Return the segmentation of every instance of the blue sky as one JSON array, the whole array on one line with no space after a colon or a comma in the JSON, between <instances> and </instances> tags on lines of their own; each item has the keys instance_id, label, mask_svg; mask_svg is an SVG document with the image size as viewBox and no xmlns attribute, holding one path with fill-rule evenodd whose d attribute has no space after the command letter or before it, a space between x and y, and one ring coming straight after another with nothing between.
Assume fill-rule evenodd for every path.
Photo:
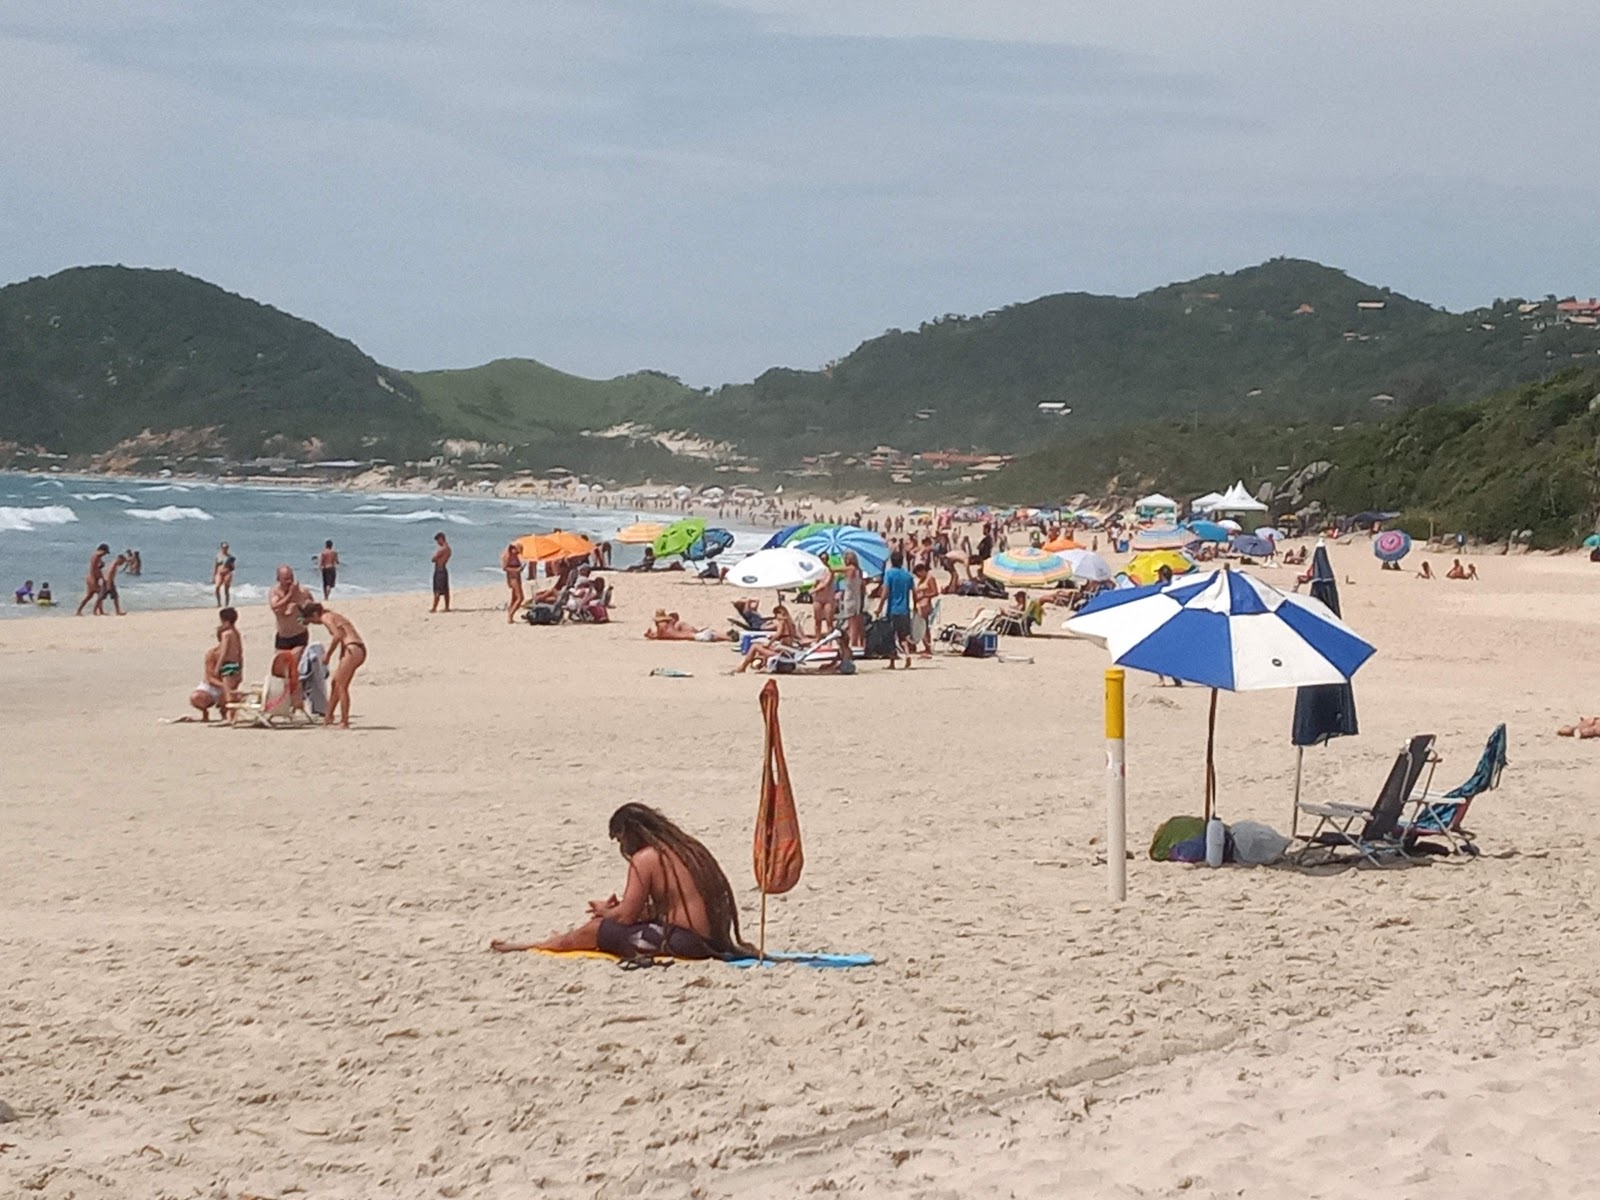
<instances>
[{"instance_id":1,"label":"blue sky","mask_svg":"<svg viewBox=\"0 0 1600 1200\"><path fill-rule=\"evenodd\" d=\"M1600 5L1536 0L1291 5L1241 0L1130 5L1009 0L630 0L332 0L326 3L6 0L0 21L0 281L101 261L176 267L323 324L395 367L461 366L515 354L595 377L653 366L699 385L744 380L770 365L815 367L887 328L1069 290L1126 293L1283 254L1315 258L1434 303L1463 308L1507 295L1600 292L1593 184L1600 176L1591 76L1600 51Z\"/></svg>"}]
</instances>

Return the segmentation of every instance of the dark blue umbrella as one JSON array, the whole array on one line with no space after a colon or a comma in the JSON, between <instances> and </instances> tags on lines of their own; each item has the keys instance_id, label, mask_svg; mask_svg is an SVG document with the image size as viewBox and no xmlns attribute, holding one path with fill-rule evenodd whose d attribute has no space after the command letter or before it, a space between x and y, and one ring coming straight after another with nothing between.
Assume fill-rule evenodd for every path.
<instances>
[{"instance_id":1,"label":"dark blue umbrella","mask_svg":"<svg viewBox=\"0 0 1600 1200\"><path fill-rule=\"evenodd\" d=\"M1298 749L1293 828L1297 823L1304 747L1322 744L1334 737L1356 735L1359 731L1352 685L1347 681L1343 683L1306 686L1297 689L1291 741ZM1336 581L1326 549L1319 545L1312 556L1310 594L1339 616L1340 606Z\"/></svg>"},{"instance_id":2,"label":"dark blue umbrella","mask_svg":"<svg viewBox=\"0 0 1600 1200\"><path fill-rule=\"evenodd\" d=\"M713 528L706 530L692 541L683 553L683 557L691 561L699 561L712 558L732 546L734 539L732 534L726 530Z\"/></svg>"},{"instance_id":3,"label":"dark blue umbrella","mask_svg":"<svg viewBox=\"0 0 1600 1200\"><path fill-rule=\"evenodd\" d=\"M1231 545L1234 552L1244 557L1259 558L1271 557L1276 552L1273 543L1264 538L1255 535L1239 534L1233 537Z\"/></svg>"},{"instance_id":4,"label":"dark blue umbrella","mask_svg":"<svg viewBox=\"0 0 1600 1200\"><path fill-rule=\"evenodd\" d=\"M786 545L790 536L802 527L803 522L785 526L773 534L763 545L760 549L770 549Z\"/></svg>"}]
</instances>

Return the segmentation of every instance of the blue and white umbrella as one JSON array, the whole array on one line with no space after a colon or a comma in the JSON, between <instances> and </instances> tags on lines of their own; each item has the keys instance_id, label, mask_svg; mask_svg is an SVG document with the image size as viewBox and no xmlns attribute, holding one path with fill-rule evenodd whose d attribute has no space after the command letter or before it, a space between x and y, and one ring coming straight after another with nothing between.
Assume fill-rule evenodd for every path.
<instances>
[{"instance_id":1,"label":"blue and white umbrella","mask_svg":"<svg viewBox=\"0 0 1600 1200\"><path fill-rule=\"evenodd\" d=\"M1223 570L1144 587L1103 593L1065 624L1069 631L1104 644L1117 664L1212 687L1208 732L1205 816L1210 817L1214 792L1213 754L1217 690L1244 691L1346 682L1376 651L1318 600L1281 591L1242 572Z\"/></svg>"},{"instance_id":2,"label":"blue and white umbrella","mask_svg":"<svg viewBox=\"0 0 1600 1200\"><path fill-rule=\"evenodd\" d=\"M761 550L771 549L786 545L789 537L803 526L799 522L781 527L762 545Z\"/></svg>"},{"instance_id":3,"label":"blue and white umbrella","mask_svg":"<svg viewBox=\"0 0 1600 1200\"><path fill-rule=\"evenodd\" d=\"M1220 543L1227 542L1230 536L1230 531L1220 524L1203 520L1191 520L1185 528L1198 540L1204 542Z\"/></svg>"},{"instance_id":4,"label":"blue and white umbrella","mask_svg":"<svg viewBox=\"0 0 1600 1200\"><path fill-rule=\"evenodd\" d=\"M890 549L886 541L878 534L852 525L839 525L820 530L798 541L796 547L828 562L837 569L842 563L845 552L854 552L864 575L879 576L883 574L890 555Z\"/></svg>"}]
</instances>

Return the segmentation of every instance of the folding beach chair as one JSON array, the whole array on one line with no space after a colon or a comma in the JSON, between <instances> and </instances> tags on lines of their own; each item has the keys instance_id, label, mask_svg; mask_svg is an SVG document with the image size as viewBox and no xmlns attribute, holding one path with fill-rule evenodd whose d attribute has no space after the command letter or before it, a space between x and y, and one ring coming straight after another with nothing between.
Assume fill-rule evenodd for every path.
<instances>
[{"instance_id":1,"label":"folding beach chair","mask_svg":"<svg viewBox=\"0 0 1600 1200\"><path fill-rule=\"evenodd\" d=\"M835 629L809 647L782 647L766 661L765 669L772 673L794 673L808 668L817 668L838 662L839 656L839 643L842 635L840 630Z\"/></svg>"},{"instance_id":2,"label":"folding beach chair","mask_svg":"<svg viewBox=\"0 0 1600 1200\"><path fill-rule=\"evenodd\" d=\"M1476 856L1478 852L1473 834L1462 827L1462 822L1474 798L1484 792L1496 789L1507 764L1507 728L1503 722L1491 732L1476 768L1468 780L1454 789L1435 794L1425 788L1410 795L1410 803L1416 807L1410 817L1401 823L1401 832L1408 848L1422 838L1443 837L1453 852Z\"/></svg>"},{"instance_id":3,"label":"folding beach chair","mask_svg":"<svg viewBox=\"0 0 1600 1200\"><path fill-rule=\"evenodd\" d=\"M1402 814L1423 772L1430 764L1434 735L1422 734L1414 737L1401 749L1375 801L1369 808L1339 803L1316 804L1300 803L1299 812L1318 818L1316 825L1304 838L1304 843L1291 859L1298 865L1309 865L1307 861L1314 849L1325 851L1323 862L1333 861L1341 849L1353 849L1359 857L1380 866L1380 855L1405 857L1405 848L1400 827Z\"/></svg>"},{"instance_id":4,"label":"folding beach chair","mask_svg":"<svg viewBox=\"0 0 1600 1200\"><path fill-rule=\"evenodd\" d=\"M278 651L274 655L263 684L243 694L232 709L231 722L234 726L270 728L291 725L299 718L310 724L315 720L307 709L305 691L291 688L291 676L298 682L298 656L292 651Z\"/></svg>"}]
</instances>

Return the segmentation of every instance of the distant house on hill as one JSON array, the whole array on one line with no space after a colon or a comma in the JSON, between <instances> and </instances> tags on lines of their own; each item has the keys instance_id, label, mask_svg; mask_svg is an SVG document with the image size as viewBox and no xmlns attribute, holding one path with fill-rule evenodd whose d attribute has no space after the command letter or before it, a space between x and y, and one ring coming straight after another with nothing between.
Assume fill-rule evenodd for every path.
<instances>
[{"instance_id":1,"label":"distant house on hill","mask_svg":"<svg viewBox=\"0 0 1600 1200\"><path fill-rule=\"evenodd\" d=\"M1569 322L1577 324L1594 324L1600 321L1600 299L1591 298L1586 300L1571 298L1558 302L1556 306L1558 322Z\"/></svg>"},{"instance_id":2,"label":"distant house on hill","mask_svg":"<svg viewBox=\"0 0 1600 1200\"><path fill-rule=\"evenodd\" d=\"M1302 303L1293 311L1293 315L1311 315L1315 313L1315 309L1310 303Z\"/></svg>"},{"instance_id":3,"label":"distant house on hill","mask_svg":"<svg viewBox=\"0 0 1600 1200\"><path fill-rule=\"evenodd\" d=\"M1386 302L1369 300L1356 302L1358 310L1371 311L1384 309L1386 306Z\"/></svg>"}]
</instances>

